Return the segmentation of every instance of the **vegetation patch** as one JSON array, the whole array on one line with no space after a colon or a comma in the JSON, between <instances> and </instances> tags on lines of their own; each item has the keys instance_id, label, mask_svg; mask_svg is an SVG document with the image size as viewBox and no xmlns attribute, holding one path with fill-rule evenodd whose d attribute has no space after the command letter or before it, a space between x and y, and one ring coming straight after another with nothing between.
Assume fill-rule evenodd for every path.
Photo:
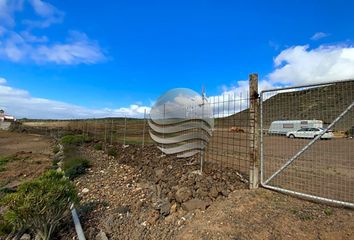
<instances>
[{"instance_id":1,"label":"vegetation patch","mask_svg":"<svg viewBox=\"0 0 354 240\"><path fill-rule=\"evenodd\" d=\"M14 161L19 159L15 156L6 156L4 157L0 157L0 172L5 171L5 165L9 162Z\"/></svg>"},{"instance_id":2,"label":"vegetation patch","mask_svg":"<svg viewBox=\"0 0 354 240\"><path fill-rule=\"evenodd\" d=\"M57 144L55 147L54 145L53 152L55 154L57 154L60 150L60 148Z\"/></svg>"},{"instance_id":3,"label":"vegetation patch","mask_svg":"<svg viewBox=\"0 0 354 240\"><path fill-rule=\"evenodd\" d=\"M8 194L1 200L1 206L7 209L0 220L0 232L7 233L10 231L14 233L21 230L29 229L36 235L36 239L46 240L51 238L56 229L58 228L69 211L69 204L78 202L77 192L74 185L68 179L63 178L63 174L53 170L50 170L38 178L27 182L19 186L17 192Z\"/></svg>"},{"instance_id":4,"label":"vegetation patch","mask_svg":"<svg viewBox=\"0 0 354 240\"><path fill-rule=\"evenodd\" d=\"M103 148L103 147L102 143L98 143L94 145L94 149L97 150L102 150Z\"/></svg>"},{"instance_id":5,"label":"vegetation patch","mask_svg":"<svg viewBox=\"0 0 354 240\"><path fill-rule=\"evenodd\" d=\"M118 152L116 148L112 147L107 150L107 154L110 156L112 156L116 157L118 154Z\"/></svg>"},{"instance_id":6,"label":"vegetation patch","mask_svg":"<svg viewBox=\"0 0 354 240\"><path fill-rule=\"evenodd\" d=\"M78 145L89 142L92 140L90 137L80 134L78 135L67 135L62 137L61 139L61 143L64 145Z\"/></svg>"},{"instance_id":7,"label":"vegetation patch","mask_svg":"<svg viewBox=\"0 0 354 240\"><path fill-rule=\"evenodd\" d=\"M71 179L73 179L80 175L85 173L86 171L86 167L87 169L90 165L89 161L87 159L77 156L75 157L65 158L63 162L63 169L65 173L65 177L66 176Z\"/></svg>"}]
</instances>

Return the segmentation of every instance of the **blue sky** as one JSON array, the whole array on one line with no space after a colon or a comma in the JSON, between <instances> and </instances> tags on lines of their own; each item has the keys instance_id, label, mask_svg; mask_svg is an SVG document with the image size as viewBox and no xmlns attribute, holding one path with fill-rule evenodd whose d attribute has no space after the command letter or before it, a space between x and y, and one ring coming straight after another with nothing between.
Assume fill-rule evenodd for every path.
<instances>
[{"instance_id":1,"label":"blue sky","mask_svg":"<svg viewBox=\"0 0 354 240\"><path fill-rule=\"evenodd\" d=\"M209 96L217 96L228 93L246 90L248 73L259 72L261 88L350 78L354 78L354 1L175 1L107 1L103 1L33 0L0 0L0 107L19 117L63 118L74 117L121 115L137 116L150 107L154 100L164 92L175 87L190 88L200 93L203 84Z\"/></svg>"}]
</instances>

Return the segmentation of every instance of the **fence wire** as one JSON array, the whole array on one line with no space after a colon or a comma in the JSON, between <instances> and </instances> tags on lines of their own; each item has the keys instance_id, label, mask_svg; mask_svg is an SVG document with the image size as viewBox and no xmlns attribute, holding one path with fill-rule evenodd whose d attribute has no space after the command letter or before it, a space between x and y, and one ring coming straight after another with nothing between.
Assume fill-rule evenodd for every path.
<instances>
[{"instance_id":1,"label":"fence wire","mask_svg":"<svg viewBox=\"0 0 354 240\"><path fill-rule=\"evenodd\" d=\"M261 105L262 137L261 168L262 181L264 185L291 192L315 199L335 202L346 205L354 205L354 106L354 80L321 85L266 91L261 94L262 101ZM320 127L324 129L330 127L329 131L322 134Z\"/></svg>"}]
</instances>

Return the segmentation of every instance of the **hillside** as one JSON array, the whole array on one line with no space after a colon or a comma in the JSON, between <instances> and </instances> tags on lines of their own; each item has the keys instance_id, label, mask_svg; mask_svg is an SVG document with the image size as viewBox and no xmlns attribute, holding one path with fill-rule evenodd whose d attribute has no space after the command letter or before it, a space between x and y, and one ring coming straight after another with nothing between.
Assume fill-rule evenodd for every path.
<instances>
[{"instance_id":1,"label":"hillside","mask_svg":"<svg viewBox=\"0 0 354 240\"><path fill-rule=\"evenodd\" d=\"M269 92L264 95L265 99L263 106L263 110L264 128L268 128L272 121L279 120L290 120L313 119L321 120L328 125L350 105L354 100L354 81L333 84L320 87L303 89L298 91L279 93L271 97ZM232 122L234 126L248 127L248 117L249 111L247 109L243 111L217 121L220 124L225 124L229 126ZM347 130L354 125L354 109L351 109L335 127L336 130Z\"/></svg>"}]
</instances>

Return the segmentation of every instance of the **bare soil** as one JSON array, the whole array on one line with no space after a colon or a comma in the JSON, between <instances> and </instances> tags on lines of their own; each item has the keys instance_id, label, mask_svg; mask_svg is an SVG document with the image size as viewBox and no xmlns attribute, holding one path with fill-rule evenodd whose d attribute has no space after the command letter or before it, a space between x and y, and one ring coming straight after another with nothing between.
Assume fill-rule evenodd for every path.
<instances>
[{"instance_id":1,"label":"bare soil","mask_svg":"<svg viewBox=\"0 0 354 240\"><path fill-rule=\"evenodd\" d=\"M16 188L20 183L34 178L42 174L46 169L50 168L52 155L53 141L46 137L39 135L19 133L4 131L0 131L0 157L10 157L11 161L5 164L0 174L0 188Z\"/></svg>"}]
</instances>

